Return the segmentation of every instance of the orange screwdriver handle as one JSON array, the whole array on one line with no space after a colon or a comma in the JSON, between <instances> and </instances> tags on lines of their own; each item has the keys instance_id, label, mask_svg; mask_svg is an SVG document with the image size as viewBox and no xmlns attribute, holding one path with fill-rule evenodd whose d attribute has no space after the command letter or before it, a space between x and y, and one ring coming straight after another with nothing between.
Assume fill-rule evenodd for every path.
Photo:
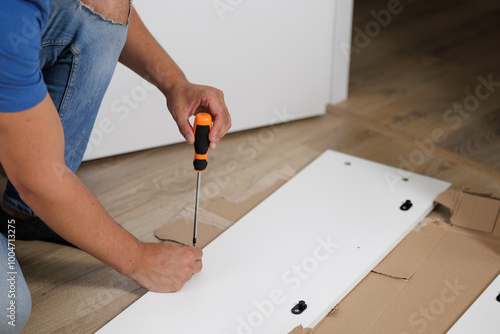
<instances>
[{"instance_id":1,"label":"orange screwdriver handle","mask_svg":"<svg viewBox=\"0 0 500 334\"><path fill-rule=\"evenodd\" d=\"M198 113L195 117L193 128L195 136L194 149L195 147L195 154L193 163L195 171L202 172L206 170L208 164L207 159L207 155L210 143L209 138L209 134L212 127L212 118L210 114L206 113Z\"/></svg>"}]
</instances>

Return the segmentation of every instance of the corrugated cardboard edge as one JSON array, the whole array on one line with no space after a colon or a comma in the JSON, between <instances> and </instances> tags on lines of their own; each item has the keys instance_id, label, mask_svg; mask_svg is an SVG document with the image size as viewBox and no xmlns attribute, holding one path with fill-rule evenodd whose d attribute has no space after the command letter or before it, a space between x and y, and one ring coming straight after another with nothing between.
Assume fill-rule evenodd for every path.
<instances>
[{"instance_id":1,"label":"corrugated cardboard edge","mask_svg":"<svg viewBox=\"0 0 500 334\"><path fill-rule=\"evenodd\" d=\"M450 209L452 213L450 220L453 225L488 233L493 232L497 221L500 220L500 199L494 197L490 194L484 194L475 192L469 189L461 190L447 190L438 195L435 201L436 202Z\"/></svg>"}]
</instances>

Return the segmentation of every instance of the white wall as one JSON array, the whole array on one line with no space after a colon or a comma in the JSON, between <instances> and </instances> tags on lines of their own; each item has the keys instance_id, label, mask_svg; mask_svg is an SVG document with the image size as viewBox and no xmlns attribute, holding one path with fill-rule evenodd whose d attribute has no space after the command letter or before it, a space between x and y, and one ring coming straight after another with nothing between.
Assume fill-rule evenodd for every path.
<instances>
[{"instance_id":1,"label":"white wall","mask_svg":"<svg viewBox=\"0 0 500 334\"><path fill-rule=\"evenodd\" d=\"M328 102L338 102L346 97L349 59L338 50L339 41L350 41L352 9L352 0L194 0L186 1L152 0L134 0L134 6L152 33L183 70L190 81L214 86L223 90L233 123L231 132L322 114ZM85 157L86 160L184 141L168 112L163 94L126 68L119 64L102 104Z\"/></svg>"}]
</instances>

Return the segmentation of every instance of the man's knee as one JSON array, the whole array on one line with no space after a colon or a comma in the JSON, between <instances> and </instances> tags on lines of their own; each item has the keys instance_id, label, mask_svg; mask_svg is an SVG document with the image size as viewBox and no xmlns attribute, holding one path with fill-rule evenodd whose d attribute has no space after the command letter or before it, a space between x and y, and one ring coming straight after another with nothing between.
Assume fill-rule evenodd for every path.
<instances>
[{"instance_id":1,"label":"man's knee","mask_svg":"<svg viewBox=\"0 0 500 334\"><path fill-rule=\"evenodd\" d=\"M80 0L83 4L90 8L91 10L105 18L113 21L121 23L126 26L130 9L130 5L129 0Z\"/></svg>"}]
</instances>

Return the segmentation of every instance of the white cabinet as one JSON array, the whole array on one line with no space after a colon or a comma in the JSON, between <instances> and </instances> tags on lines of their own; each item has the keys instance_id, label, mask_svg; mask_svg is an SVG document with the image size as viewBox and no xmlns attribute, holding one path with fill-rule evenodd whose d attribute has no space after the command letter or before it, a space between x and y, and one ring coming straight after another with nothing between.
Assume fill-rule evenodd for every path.
<instances>
[{"instance_id":1,"label":"white cabinet","mask_svg":"<svg viewBox=\"0 0 500 334\"><path fill-rule=\"evenodd\" d=\"M340 48L350 43L352 0L197 0L183 1L161 0L135 0L134 5L143 20L156 38L183 70L191 82L215 86L223 91L233 122L232 132L322 114L327 103L340 101L346 97L349 58ZM85 156L86 160L149 148L184 141L167 109L163 95L156 89L119 63L102 105Z\"/></svg>"}]
</instances>

